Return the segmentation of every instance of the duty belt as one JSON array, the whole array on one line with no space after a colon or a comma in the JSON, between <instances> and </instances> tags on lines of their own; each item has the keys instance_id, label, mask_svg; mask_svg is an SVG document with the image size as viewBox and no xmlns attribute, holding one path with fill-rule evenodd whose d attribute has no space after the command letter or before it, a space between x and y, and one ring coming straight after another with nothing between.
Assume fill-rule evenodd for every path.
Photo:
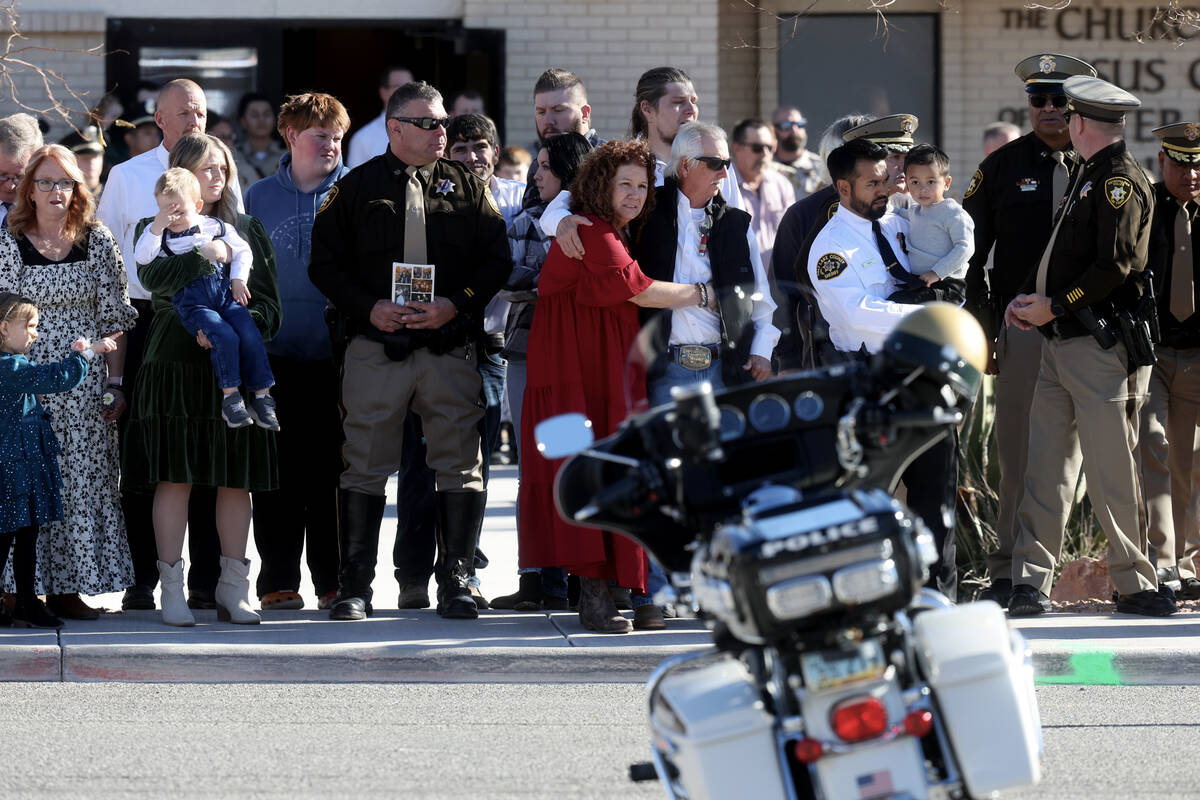
<instances>
[{"instance_id":1,"label":"duty belt","mask_svg":"<svg viewBox=\"0 0 1200 800\"><path fill-rule=\"evenodd\" d=\"M673 362L693 371L700 371L708 368L720 355L720 344L696 345L686 344L684 345L670 345L667 351L668 359Z\"/></svg>"}]
</instances>

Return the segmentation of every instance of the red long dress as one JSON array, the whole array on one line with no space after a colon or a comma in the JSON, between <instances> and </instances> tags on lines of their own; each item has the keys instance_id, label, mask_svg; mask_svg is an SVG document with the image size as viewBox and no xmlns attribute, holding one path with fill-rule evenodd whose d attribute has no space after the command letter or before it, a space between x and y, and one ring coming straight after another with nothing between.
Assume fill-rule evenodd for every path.
<instances>
[{"instance_id":1,"label":"red long dress","mask_svg":"<svg viewBox=\"0 0 1200 800\"><path fill-rule=\"evenodd\" d=\"M523 400L521 442L522 463L519 496L519 550L521 567L564 567L568 572L585 577L613 580L620 586L645 591L646 563L642 550L620 534L569 524L558 515L553 500L553 482L562 460L548 460L537 452L534 431L540 421L556 415L579 411L590 419L597 439L611 434L627 414L628 404L645 400L645 377L632 376L627 398L625 360L639 329L637 307L628 300L651 286L612 225L589 215L592 225L577 229L586 252L582 260L567 258L555 242L542 267L527 354L527 381Z\"/></svg>"}]
</instances>

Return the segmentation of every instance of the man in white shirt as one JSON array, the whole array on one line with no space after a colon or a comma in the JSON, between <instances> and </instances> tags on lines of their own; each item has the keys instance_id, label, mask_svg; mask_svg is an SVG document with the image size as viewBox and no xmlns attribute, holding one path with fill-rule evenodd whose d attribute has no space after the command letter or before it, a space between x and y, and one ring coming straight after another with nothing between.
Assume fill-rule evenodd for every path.
<instances>
[{"instance_id":1,"label":"man in white shirt","mask_svg":"<svg viewBox=\"0 0 1200 800\"><path fill-rule=\"evenodd\" d=\"M785 212L796 200L795 190L785 175L769 166L775 143L771 129L763 120L744 119L735 126L732 132L732 152L737 181L745 207L752 217L752 223L764 264L770 265L777 230Z\"/></svg>"},{"instance_id":2,"label":"man in white shirt","mask_svg":"<svg viewBox=\"0 0 1200 800\"><path fill-rule=\"evenodd\" d=\"M389 66L380 73L378 91L384 111L361 128L351 136L345 162L348 167L353 168L388 150L388 138L385 118L388 101L396 89L403 85L414 81L413 73L405 67Z\"/></svg>"},{"instance_id":3,"label":"man in white shirt","mask_svg":"<svg viewBox=\"0 0 1200 800\"><path fill-rule=\"evenodd\" d=\"M34 151L43 145L42 135L35 119L30 114L18 113L0 120L0 225L2 225L11 207L16 200L18 186L24 175L25 169Z\"/></svg>"},{"instance_id":4,"label":"man in white shirt","mask_svg":"<svg viewBox=\"0 0 1200 800\"><path fill-rule=\"evenodd\" d=\"M131 394L141 362L147 333L154 315L149 294L138 281L135 254L136 228L140 220L157 215L158 208L154 193L155 183L168 167L169 152L185 134L204 132L207 113L206 97L200 86L188 79L176 79L165 84L159 92L154 121L163 132L163 141L155 148L114 166L111 170L97 210L97 217L112 232L124 256L131 302L140 314L135 329L123 337L125 360L123 377L109 376L109 386L122 408ZM157 556L147 496L123 491L122 500L136 583L126 591L122 606L125 610L154 609L153 588L158 581ZM202 519L189 517L189 553L191 560L189 604L196 608L216 607L212 599L219 572L219 555L213 511L207 508ZM231 181L239 212L242 208L241 195L236 182Z\"/></svg>"},{"instance_id":5,"label":"man in white shirt","mask_svg":"<svg viewBox=\"0 0 1200 800\"><path fill-rule=\"evenodd\" d=\"M879 352L886 338L902 318L922 306L891 302L887 298L912 277L903 241L909 223L888 209L890 186L886 147L864 138L852 140L829 153L828 170L838 193L838 210L813 241L807 267L821 312L828 323L831 342L848 360ZM941 559L932 569L930 584L954 600L956 591L954 523L957 491L957 436L952 433L918 456L903 474L908 506L921 517L934 536Z\"/></svg>"}]
</instances>

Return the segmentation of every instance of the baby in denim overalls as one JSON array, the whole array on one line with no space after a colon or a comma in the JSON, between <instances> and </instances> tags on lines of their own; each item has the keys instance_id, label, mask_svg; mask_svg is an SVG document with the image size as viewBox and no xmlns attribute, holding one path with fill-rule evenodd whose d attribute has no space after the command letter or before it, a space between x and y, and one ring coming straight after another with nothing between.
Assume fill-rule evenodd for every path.
<instances>
[{"instance_id":1,"label":"baby in denim overalls","mask_svg":"<svg viewBox=\"0 0 1200 800\"><path fill-rule=\"evenodd\" d=\"M255 424L271 430L280 430L273 399L268 392L274 381L263 339L246 306L251 297L246 284L253 261L252 251L235 229L219 219L199 214L203 206L199 182L190 171L173 167L162 174L154 187L159 211L151 224L144 229L135 246L135 261L141 266L161 257L170 257L195 252L207 263L208 272L190 281L170 299L185 329L194 336L201 332L211 345L210 356L223 395L222 416L229 427L236 428ZM246 388L254 394L247 406L238 390L244 375Z\"/></svg>"}]
</instances>

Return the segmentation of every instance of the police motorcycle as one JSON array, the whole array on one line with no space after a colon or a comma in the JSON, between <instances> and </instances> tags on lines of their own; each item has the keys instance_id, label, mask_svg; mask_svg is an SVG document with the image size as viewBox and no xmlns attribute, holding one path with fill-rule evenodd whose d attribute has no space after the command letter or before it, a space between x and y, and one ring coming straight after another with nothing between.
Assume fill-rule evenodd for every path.
<instances>
[{"instance_id":1,"label":"police motorcycle","mask_svg":"<svg viewBox=\"0 0 1200 800\"><path fill-rule=\"evenodd\" d=\"M980 382L987 349L979 325L962 309L938 302L904 318L874 359L795 373L714 393L706 382L693 391L675 390L673 403L628 418L614 435L595 443L583 414L566 415L542 422L535 435L546 458L570 456L559 471L555 488L558 511L570 522L624 533L646 549L667 571L673 587L713 631L713 647L670 659L655 670L647 685L653 763L632 765L632 780L660 780L669 798L788 800L982 798L1039 781L1041 733L1029 650L994 602L956 606L924 585L937 555L932 536L919 519L889 495L907 464L959 423Z\"/></svg>"}]
</instances>

